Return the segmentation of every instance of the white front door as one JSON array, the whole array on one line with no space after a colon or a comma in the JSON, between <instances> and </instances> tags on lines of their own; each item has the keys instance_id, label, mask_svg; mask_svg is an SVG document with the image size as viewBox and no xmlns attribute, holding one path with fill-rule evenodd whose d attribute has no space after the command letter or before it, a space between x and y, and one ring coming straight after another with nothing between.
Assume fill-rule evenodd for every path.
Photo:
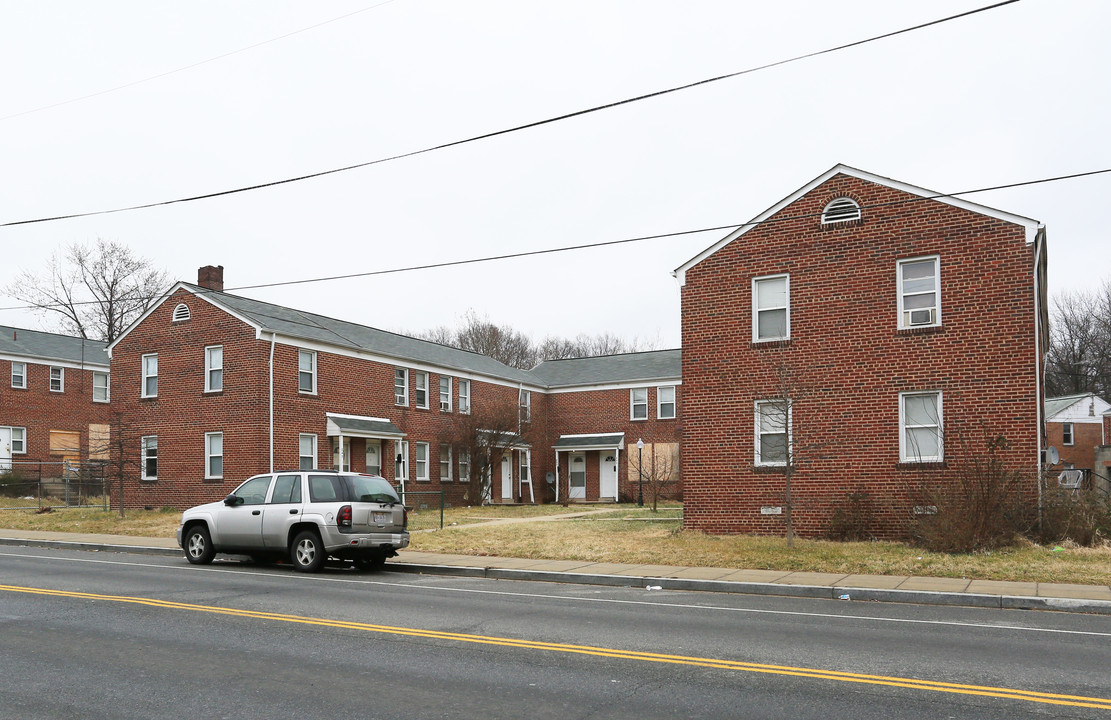
<instances>
[{"instance_id":1,"label":"white front door","mask_svg":"<svg viewBox=\"0 0 1111 720\"><path fill-rule=\"evenodd\" d=\"M617 496L618 475L617 458L616 451L604 451L599 453L600 463L600 498L605 499L612 499L616 500Z\"/></svg>"},{"instance_id":2,"label":"white front door","mask_svg":"<svg viewBox=\"0 0 1111 720\"><path fill-rule=\"evenodd\" d=\"M514 500L512 473L512 463L509 455L504 455L501 462L501 498L504 500Z\"/></svg>"},{"instance_id":3,"label":"white front door","mask_svg":"<svg viewBox=\"0 0 1111 720\"><path fill-rule=\"evenodd\" d=\"M569 464L569 498L574 499L578 498L585 499L586 495L586 468L585 455L582 453L574 453L570 455Z\"/></svg>"},{"instance_id":4,"label":"white front door","mask_svg":"<svg viewBox=\"0 0 1111 720\"><path fill-rule=\"evenodd\" d=\"M7 470L11 468L11 460L12 456L11 447L11 428L0 428L0 470Z\"/></svg>"}]
</instances>

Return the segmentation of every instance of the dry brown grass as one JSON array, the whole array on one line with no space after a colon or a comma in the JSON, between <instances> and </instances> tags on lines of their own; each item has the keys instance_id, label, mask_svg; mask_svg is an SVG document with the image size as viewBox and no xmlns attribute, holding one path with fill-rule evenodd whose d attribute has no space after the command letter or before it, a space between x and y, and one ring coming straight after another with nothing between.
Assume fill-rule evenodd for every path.
<instances>
[{"instance_id":1,"label":"dry brown grass","mask_svg":"<svg viewBox=\"0 0 1111 720\"><path fill-rule=\"evenodd\" d=\"M412 513L412 550L474 555L628 563L888 575L905 575L1105 585L1111 583L1111 545L1089 548L1065 545L1058 549L1031 544L984 554L957 555L930 553L898 543L797 540L795 548L787 548L783 539L746 536L715 536L679 531L679 507L662 508L658 514L631 506L542 506L448 508L445 512L445 530L415 531L439 526L439 509ZM181 514L177 511L128 511L126 518L96 508L75 508L40 514L26 510L0 510L1 528L159 537L173 537ZM581 518L529 523L480 525L484 521L505 518L524 518L596 510L609 508L613 512Z\"/></svg>"}]
</instances>

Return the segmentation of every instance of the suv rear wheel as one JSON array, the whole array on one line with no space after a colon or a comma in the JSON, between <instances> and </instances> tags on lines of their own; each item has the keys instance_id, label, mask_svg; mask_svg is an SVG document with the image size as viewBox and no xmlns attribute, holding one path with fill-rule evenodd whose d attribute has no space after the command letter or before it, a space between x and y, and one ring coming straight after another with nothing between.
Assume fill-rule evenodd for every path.
<instances>
[{"instance_id":1,"label":"suv rear wheel","mask_svg":"<svg viewBox=\"0 0 1111 720\"><path fill-rule=\"evenodd\" d=\"M316 532L309 530L305 530L297 534L293 541L290 551L290 558L295 570L303 572L317 572L322 568L326 558L324 549L320 538Z\"/></svg>"}]
</instances>

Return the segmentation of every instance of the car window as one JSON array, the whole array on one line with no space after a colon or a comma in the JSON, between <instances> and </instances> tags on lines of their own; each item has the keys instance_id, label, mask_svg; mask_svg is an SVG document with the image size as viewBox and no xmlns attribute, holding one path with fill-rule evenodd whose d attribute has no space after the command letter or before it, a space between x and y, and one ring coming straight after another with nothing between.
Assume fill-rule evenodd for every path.
<instances>
[{"instance_id":1,"label":"car window","mask_svg":"<svg viewBox=\"0 0 1111 720\"><path fill-rule=\"evenodd\" d=\"M364 502L380 502L385 503L400 502L399 498L391 484L382 477L360 476L343 476L351 490L351 496L354 500Z\"/></svg>"},{"instance_id":2,"label":"car window","mask_svg":"<svg viewBox=\"0 0 1111 720\"><path fill-rule=\"evenodd\" d=\"M300 475L281 475L277 477L273 493L271 499L271 503L283 504L290 503L301 503L301 490Z\"/></svg>"},{"instance_id":3,"label":"car window","mask_svg":"<svg viewBox=\"0 0 1111 720\"><path fill-rule=\"evenodd\" d=\"M310 500L313 502L328 502L340 500L343 496L341 483L338 476L332 475L309 475L309 488Z\"/></svg>"},{"instance_id":4,"label":"car window","mask_svg":"<svg viewBox=\"0 0 1111 720\"><path fill-rule=\"evenodd\" d=\"M238 505L253 505L262 504L265 500L268 487L272 478L271 476L259 476L249 480L237 489L234 494L239 500Z\"/></svg>"}]
</instances>

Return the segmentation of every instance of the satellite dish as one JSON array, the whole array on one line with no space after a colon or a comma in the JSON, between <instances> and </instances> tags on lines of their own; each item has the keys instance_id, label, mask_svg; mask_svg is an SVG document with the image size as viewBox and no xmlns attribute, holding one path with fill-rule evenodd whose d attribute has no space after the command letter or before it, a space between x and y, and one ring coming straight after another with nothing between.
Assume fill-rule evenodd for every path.
<instances>
[{"instance_id":1,"label":"satellite dish","mask_svg":"<svg viewBox=\"0 0 1111 720\"><path fill-rule=\"evenodd\" d=\"M1059 453L1057 449L1053 446L1048 446L1046 453L1046 462L1050 465L1054 465L1058 463L1060 459Z\"/></svg>"},{"instance_id":2,"label":"satellite dish","mask_svg":"<svg viewBox=\"0 0 1111 720\"><path fill-rule=\"evenodd\" d=\"M554 484L555 480L555 476L553 472L550 471L546 473L546 481L548 485Z\"/></svg>"}]
</instances>

